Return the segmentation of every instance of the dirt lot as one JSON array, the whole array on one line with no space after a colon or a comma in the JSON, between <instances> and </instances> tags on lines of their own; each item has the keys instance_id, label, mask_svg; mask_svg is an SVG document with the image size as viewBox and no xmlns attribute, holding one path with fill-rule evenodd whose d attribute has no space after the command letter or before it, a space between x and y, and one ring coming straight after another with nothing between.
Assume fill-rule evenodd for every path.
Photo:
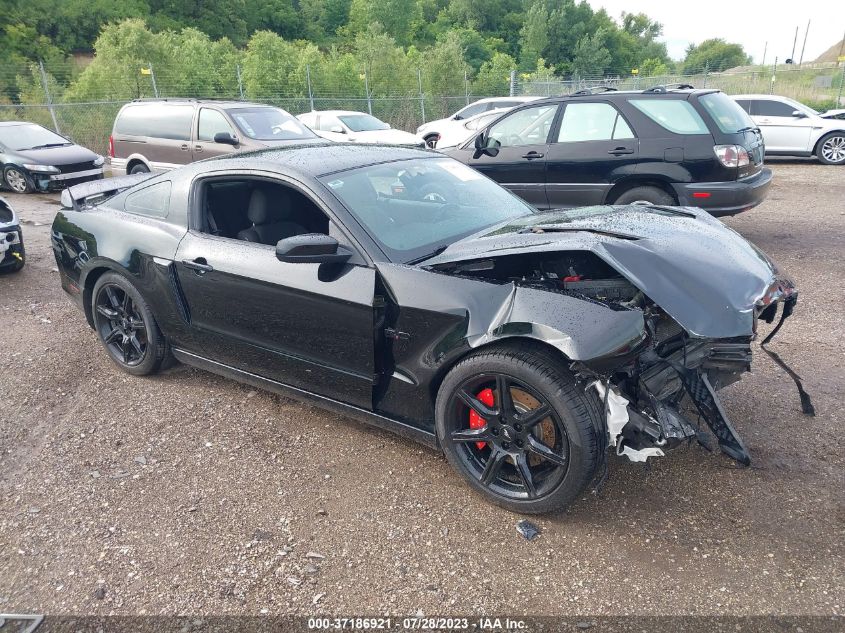
<instances>
[{"instance_id":1,"label":"dirt lot","mask_svg":"<svg viewBox=\"0 0 845 633\"><path fill-rule=\"evenodd\" d=\"M109 362L91 330L60 290L49 240L49 225L57 208L57 196L7 196L24 220L29 259L23 272L0 278L0 612L103 614L247 613L424 614L840 614L845 613L843 399L845 392L845 291L845 169L797 161L774 163L775 185L763 206L726 222L775 257L803 292L796 313L771 345L802 377L818 412L815 418L802 416L794 383L758 349L753 373L723 392L726 408L752 452L754 467L740 470L726 457L687 447L645 467L612 459L609 482L599 496L589 493L566 513L536 519L542 536L528 543L514 529L521 517L489 505L469 490L440 455L409 442L316 409L182 366L147 380L123 375Z\"/></svg>"}]
</instances>

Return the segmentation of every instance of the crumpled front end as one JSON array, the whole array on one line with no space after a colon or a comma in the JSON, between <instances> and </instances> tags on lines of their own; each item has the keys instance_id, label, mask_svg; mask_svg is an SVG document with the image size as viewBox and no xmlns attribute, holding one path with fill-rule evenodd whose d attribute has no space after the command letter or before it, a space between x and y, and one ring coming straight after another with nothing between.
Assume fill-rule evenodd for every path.
<instances>
[{"instance_id":1,"label":"crumpled front end","mask_svg":"<svg viewBox=\"0 0 845 633\"><path fill-rule=\"evenodd\" d=\"M11 268L16 269L23 265L24 257L23 235L18 218L11 206L2 198L0 198L0 270Z\"/></svg>"},{"instance_id":2,"label":"crumpled front end","mask_svg":"<svg viewBox=\"0 0 845 633\"><path fill-rule=\"evenodd\" d=\"M760 320L771 323L781 316L773 335L796 306L796 287L763 252L717 221L693 210L670 210L657 214L649 209L627 208L570 222L562 215L545 215L528 227L500 230L493 236L484 236L440 257L431 267L441 272L513 286L512 294L488 331L494 337L521 328L520 333L553 345L567 356L584 389L594 393L604 405L605 426L600 435L606 447L639 462L693 439L705 443L706 435L687 412L708 425L723 452L747 466L752 459L717 397L717 391L739 379L751 367L752 349ZM485 256L480 253L483 241L490 243Z\"/></svg>"}]
</instances>

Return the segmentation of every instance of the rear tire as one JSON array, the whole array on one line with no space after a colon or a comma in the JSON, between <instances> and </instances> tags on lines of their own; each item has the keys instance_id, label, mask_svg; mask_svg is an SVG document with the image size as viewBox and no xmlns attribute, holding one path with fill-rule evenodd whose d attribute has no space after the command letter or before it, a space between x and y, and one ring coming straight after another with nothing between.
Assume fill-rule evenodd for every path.
<instances>
[{"instance_id":1,"label":"rear tire","mask_svg":"<svg viewBox=\"0 0 845 633\"><path fill-rule=\"evenodd\" d=\"M436 148L437 142L439 141L440 135L436 134L430 134L426 136L425 135L424 140L426 147L432 149Z\"/></svg>"},{"instance_id":2,"label":"rear tire","mask_svg":"<svg viewBox=\"0 0 845 633\"><path fill-rule=\"evenodd\" d=\"M518 346L501 346L475 352L458 363L445 378L438 393L436 404L436 431L438 440L449 462L473 488L495 504L518 513L543 513L562 510L578 497L595 475L598 463L597 430L602 428L598 401L576 385L574 377L553 353L538 346L523 343ZM499 393L511 394L502 403Z\"/></svg>"},{"instance_id":3,"label":"rear tire","mask_svg":"<svg viewBox=\"0 0 845 633\"><path fill-rule=\"evenodd\" d=\"M676 200L667 192L657 187L651 186L638 186L625 191L616 198L612 203L616 205L625 205L632 204L636 202L646 202L657 205L672 206L677 204Z\"/></svg>"},{"instance_id":4,"label":"rear tire","mask_svg":"<svg viewBox=\"0 0 845 633\"><path fill-rule=\"evenodd\" d=\"M150 169L146 165L142 163L138 163L131 168L129 172L130 175L140 174L145 173L149 173Z\"/></svg>"},{"instance_id":5,"label":"rear tire","mask_svg":"<svg viewBox=\"0 0 845 633\"><path fill-rule=\"evenodd\" d=\"M92 292L92 312L96 331L101 342L113 362L127 373L138 376L156 373L168 355L168 346L148 305L130 281L116 272L104 273L97 281Z\"/></svg>"},{"instance_id":6,"label":"rear tire","mask_svg":"<svg viewBox=\"0 0 845 633\"><path fill-rule=\"evenodd\" d=\"M822 164L833 165L841 165L845 164L845 132L831 132L820 139L818 146L817 157Z\"/></svg>"}]
</instances>

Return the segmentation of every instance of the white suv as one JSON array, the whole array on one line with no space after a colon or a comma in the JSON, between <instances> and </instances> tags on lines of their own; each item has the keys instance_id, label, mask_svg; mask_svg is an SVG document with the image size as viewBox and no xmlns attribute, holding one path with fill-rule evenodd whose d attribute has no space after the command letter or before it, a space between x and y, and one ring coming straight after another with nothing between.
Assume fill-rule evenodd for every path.
<instances>
[{"instance_id":1,"label":"white suv","mask_svg":"<svg viewBox=\"0 0 845 633\"><path fill-rule=\"evenodd\" d=\"M845 121L841 120L824 118L816 111L790 98L772 95L736 95L732 97L749 115L762 132L766 154L773 156L816 156L823 164L845 165Z\"/></svg>"},{"instance_id":2,"label":"white suv","mask_svg":"<svg viewBox=\"0 0 845 633\"><path fill-rule=\"evenodd\" d=\"M435 147L442 136L454 136L455 132L461 134L464 130L458 130L465 120L491 110L498 109L508 109L539 98L530 96L526 97L497 97L480 99L466 106L447 118L431 121L418 127L416 133L424 139L428 147Z\"/></svg>"}]
</instances>

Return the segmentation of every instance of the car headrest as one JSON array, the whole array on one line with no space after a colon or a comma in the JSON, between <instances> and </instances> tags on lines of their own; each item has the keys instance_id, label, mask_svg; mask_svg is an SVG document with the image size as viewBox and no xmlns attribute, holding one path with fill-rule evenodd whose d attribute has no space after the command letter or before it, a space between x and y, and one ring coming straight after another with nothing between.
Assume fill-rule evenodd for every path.
<instances>
[{"instance_id":1,"label":"car headrest","mask_svg":"<svg viewBox=\"0 0 845 633\"><path fill-rule=\"evenodd\" d=\"M248 210L248 217L249 221L256 225L265 224L281 221L286 219L290 216L291 210L291 202L290 195L286 191L279 189L274 190L271 197L270 193L264 188L256 188L251 195Z\"/></svg>"}]
</instances>

